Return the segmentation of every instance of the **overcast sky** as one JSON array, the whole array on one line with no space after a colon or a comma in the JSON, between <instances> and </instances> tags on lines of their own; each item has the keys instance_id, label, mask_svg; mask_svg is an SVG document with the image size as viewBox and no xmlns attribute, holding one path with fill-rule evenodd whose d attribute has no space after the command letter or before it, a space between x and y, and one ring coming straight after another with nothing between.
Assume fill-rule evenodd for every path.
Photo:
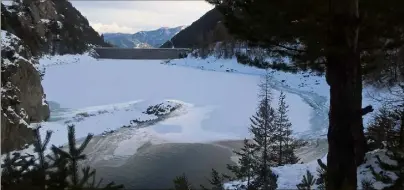
<instances>
[{"instance_id":1,"label":"overcast sky","mask_svg":"<svg viewBox=\"0 0 404 190\"><path fill-rule=\"evenodd\" d=\"M161 1L154 1L150 0L138 1L134 0L130 1L122 1L117 0L101 1L89 0L85 1L75 0L71 0L72 4L89 20L91 26L100 33L111 32L134 33L143 30L151 30L163 27L173 27L185 25L189 25L195 21L208 11L214 7L202 0L174 1L165 0Z\"/></svg>"}]
</instances>

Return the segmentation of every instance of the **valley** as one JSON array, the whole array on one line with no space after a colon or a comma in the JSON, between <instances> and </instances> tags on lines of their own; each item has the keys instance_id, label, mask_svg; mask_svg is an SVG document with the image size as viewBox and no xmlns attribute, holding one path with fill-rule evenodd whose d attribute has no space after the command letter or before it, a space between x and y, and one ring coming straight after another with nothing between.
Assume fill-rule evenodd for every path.
<instances>
[{"instance_id":1,"label":"valley","mask_svg":"<svg viewBox=\"0 0 404 190\"><path fill-rule=\"evenodd\" d=\"M279 3L268 1L116 1L15 0L1 2L1 75L2 79L1 96L2 105L1 126L2 188L11 190L32 188L43 190L76 189L161 189L194 190L204 186L209 190L304 189L382 189L390 186L394 189L403 189L404 113L404 40L404 23L399 20L404 4L395 1L372 4L355 0L339 4L304 1L287 1ZM336 22L342 15L347 23ZM304 12L309 6L314 11ZM115 187L109 186L111 182L119 185ZM96 186L95 181L100 181L101 186Z\"/></svg>"}]
</instances>

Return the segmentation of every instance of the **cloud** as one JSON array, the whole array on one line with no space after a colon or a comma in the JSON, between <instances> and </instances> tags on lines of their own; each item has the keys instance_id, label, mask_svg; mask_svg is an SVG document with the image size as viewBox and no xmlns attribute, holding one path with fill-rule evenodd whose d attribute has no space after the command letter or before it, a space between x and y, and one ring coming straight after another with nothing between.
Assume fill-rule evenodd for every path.
<instances>
[{"instance_id":1,"label":"cloud","mask_svg":"<svg viewBox=\"0 0 404 190\"><path fill-rule=\"evenodd\" d=\"M90 25L97 31L104 33L135 33L136 31L136 29L129 27L125 26L121 26L116 23L109 24L97 23L90 22Z\"/></svg>"},{"instance_id":2,"label":"cloud","mask_svg":"<svg viewBox=\"0 0 404 190\"><path fill-rule=\"evenodd\" d=\"M126 32L131 31L131 33L143 30L150 30L162 27L174 27L184 25L189 25L208 11L214 7L204 1L71 1L74 6L93 24L94 29L101 33L108 32Z\"/></svg>"}]
</instances>

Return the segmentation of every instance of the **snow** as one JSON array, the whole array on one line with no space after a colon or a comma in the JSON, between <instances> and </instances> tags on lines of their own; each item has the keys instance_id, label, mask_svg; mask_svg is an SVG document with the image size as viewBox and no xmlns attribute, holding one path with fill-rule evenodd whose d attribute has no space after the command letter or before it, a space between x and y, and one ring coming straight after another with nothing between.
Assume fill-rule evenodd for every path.
<instances>
[{"instance_id":1,"label":"snow","mask_svg":"<svg viewBox=\"0 0 404 190\"><path fill-rule=\"evenodd\" d=\"M274 173L278 175L278 179L277 183L278 185L278 189L296 189L296 185L300 183L307 170L309 170L317 179L318 177L317 169L319 166L316 159L315 160L306 164L297 164L274 167L271 168ZM361 189L361 184L362 180L371 180L375 189L382 189L388 185L384 184L380 182L376 182L374 177L371 172L368 166L372 165L376 172L382 171L377 163L376 156L380 156L380 159L389 164L397 164L386 156L386 150L378 149L367 153L365 157L365 163L359 166L357 172L357 185L358 189ZM242 184L246 184L246 182L237 181L233 181L224 184L225 189L230 190L235 189L235 186ZM387 175L391 176L393 180L397 179L397 176L391 172L386 172ZM320 159L325 164L327 164L327 155ZM316 186L313 186L313 189L316 189Z\"/></svg>"},{"instance_id":2,"label":"snow","mask_svg":"<svg viewBox=\"0 0 404 190\"><path fill-rule=\"evenodd\" d=\"M258 100L257 96L259 76L235 74L231 73L209 72L196 69L160 64L161 61L151 60L98 60L85 56L70 55L66 56L57 56L50 59L43 59L39 62L47 67L43 82L48 101L58 102L62 108L77 109L100 105L138 100L159 101L169 99L179 100L194 105L193 109L187 114L172 120L180 120L167 125L181 126L182 130L190 136L183 138L185 134L161 134L167 138L182 137L177 141L184 141L184 139L196 139L200 142L228 139L241 139L248 136L249 117L255 113ZM295 132L302 132L311 130L310 118L312 111L311 107L302 101L302 98L295 94L287 93L287 100L290 105L290 113ZM274 90L275 100L280 91ZM209 137L213 134L218 134L208 139L201 137ZM274 107L278 101L273 101ZM67 64L69 59L73 63Z\"/></svg>"},{"instance_id":3,"label":"snow","mask_svg":"<svg viewBox=\"0 0 404 190\"><path fill-rule=\"evenodd\" d=\"M28 62L30 61L20 55L19 54L23 49L24 51L24 46L20 45L19 45L16 50L15 46L21 43L20 38L9 32L4 30L1 30L1 49L4 50L11 52L15 52L14 53L13 57L17 60L24 60ZM4 59L1 63L5 66L12 65L17 61L12 61L8 59Z\"/></svg>"},{"instance_id":4,"label":"snow","mask_svg":"<svg viewBox=\"0 0 404 190\"><path fill-rule=\"evenodd\" d=\"M51 21L48 19L40 19L41 22L47 24Z\"/></svg>"},{"instance_id":5,"label":"snow","mask_svg":"<svg viewBox=\"0 0 404 190\"><path fill-rule=\"evenodd\" d=\"M306 164L297 164L274 167L271 168L273 172L277 175L278 175L277 186L278 184L278 189L296 189L296 185L300 183L307 170L309 170L317 179L317 168L319 168L319 166L317 162L317 159ZM235 187L238 185L242 184L246 184L246 182L238 181L233 181L224 184L225 189L230 190L236 189ZM326 157L325 155L322 159L321 157L322 162L326 164Z\"/></svg>"},{"instance_id":6,"label":"snow","mask_svg":"<svg viewBox=\"0 0 404 190\"><path fill-rule=\"evenodd\" d=\"M250 123L249 117L255 113L258 100L257 93L259 89L257 85L265 71L260 69L239 64L235 59L217 59L213 57L202 59L188 58L168 61L150 60L121 60L95 59L86 54L43 57L40 61L40 68L46 68L46 73L42 82L46 96L46 100L52 110L50 120L42 123L41 134L45 136L46 130L52 130L53 134L49 144L64 145L67 141L67 124L75 124L77 140L83 139L89 133L102 136L95 147L88 151L90 161L132 156L140 148L148 143L155 144L172 142L181 143L208 143L214 141L241 139L251 137L247 130ZM320 138L327 133L329 89L324 77L305 73L293 73L273 72L273 105L277 106L277 99L281 90L286 93L286 101L289 105L289 114L295 135L302 138ZM295 189L307 169L316 175L317 160L304 164L296 164L273 168L274 172L279 175L278 189ZM180 105L179 109L171 112L169 116L163 118L152 114L146 114L147 108L160 104L166 110ZM367 155L367 162L358 169L359 180L370 177L366 164L374 164L373 154L382 154L379 152L372 152ZM144 121L157 121L146 126L134 127L133 120ZM30 146L24 153L32 153L34 147ZM364 104L371 102L370 98L364 97ZM365 92L374 91L370 88L365 88ZM227 187L237 182L226 183ZM326 156L321 159L326 163Z\"/></svg>"},{"instance_id":7,"label":"snow","mask_svg":"<svg viewBox=\"0 0 404 190\"><path fill-rule=\"evenodd\" d=\"M11 46L13 42L16 43L14 42L21 40L18 37L13 34L8 32L4 30L1 30L1 44L2 48L5 47L13 47Z\"/></svg>"},{"instance_id":8,"label":"snow","mask_svg":"<svg viewBox=\"0 0 404 190\"><path fill-rule=\"evenodd\" d=\"M6 6L6 7L10 6L14 4L14 1L10 0L7 0L0 2Z\"/></svg>"},{"instance_id":9,"label":"snow","mask_svg":"<svg viewBox=\"0 0 404 190\"><path fill-rule=\"evenodd\" d=\"M280 71L268 70L275 73L273 77L275 85L275 89L280 89L290 93L297 94L304 99L304 101L312 106L315 112L311 119L314 125L316 125L319 132L314 135L317 136L326 134L328 126L329 89L329 87L325 79L325 76L318 76L318 75L305 72L291 73L287 73ZM195 58L188 56L189 58L172 60L167 63L169 65L174 65L213 71L222 72L229 72L250 75L265 75L265 70L241 64L237 62L236 58L228 59L219 59L214 56L209 56L207 59ZM384 90L376 89L370 86L364 86L362 94L363 96L362 106L372 105L375 110L381 107L381 103L377 101L374 97L380 98L388 96L388 91ZM368 123L370 118L370 113L364 117L364 124ZM296 117L297 116L292 114L291 118Z\"/></svg>"},{"instance_id":10,"label":"snow","mask_svg":"<svg viewBox=\"0 0 404 190\"><path fill-rule=\"evenodd\" d=\"M71 124L75 125L76 135L76 139L81 139L86 137L90 133L95 135L99 135L108 131L114 131L124 126L130 125L130 121L136 119L139 121L145 121L157 119L158 116L142 113L146 111L146 105L153 105L153 102L145 102L141 100L128 102L117 104L113 104L98 106L88 107L81 109L68 110L57 112L57 114L53 115L50 121L41 123L42 126L41 135L45 135L47 130L52 130L53 132L52 138L50 142L58 146L66 144L67 138L67 129L66 124ZM165 104L170 104L170 102L162 102Z\"/></svg>"},{"instance_id":11,"label":"snow","mask_svg":"<svg viewBox=\"0 0 404 190\"><path fill-rule=\"evenodd\" d=\"M63 28L63 23L59 21L57 21L58 26L58 30L59 29Z\"/></svg>"},{"instance_id":12,"label":"snow","mask_svg":"<svg viewBox=\"0 0 404 190\"><path fill-rule=\"evenodd\" d=\"M41 58L39 68L47 70L42 82L51 113L49 121L40 123L41 127L40 131L43 137L48 129L54 132L49 144L59 146L67 143L67 124L74 124L76 128L76 139L81 140L90 133L103 136L103 140L90 150L90 160L114 159L135 154L138 148L148 143L154 144L171 142L182 143L209 143L213 141L245 139L249 137L248 128L250 124L249 117L255 113L258 100L257 93L259 89L257 85L261 79L260 75L248 75L236 72L230 73L209 71L181 66L167 65L158 60L98 60L86 55L70 55L47 57ZM311 99L317 99L309 94L301 94L286 87L281 87L275 83L273 93L274 98L273 105L277 105L277 98L281 90L286 91L286 100L290 106L290 117L295 135L314 134L318 131L312 118L319 118L313 106L307 103ZM162 118L152 114L144 114L148 107L163 103L160 107L169 109L178 105L182 105L169 116ZM133 120L144 121L157 121L139 128L135 126ZM32 145L22 153L33 153ZM37 127L38 123L30 126ZM133 126L128 128L123 126Z\"/></svg>"}]
</instances>

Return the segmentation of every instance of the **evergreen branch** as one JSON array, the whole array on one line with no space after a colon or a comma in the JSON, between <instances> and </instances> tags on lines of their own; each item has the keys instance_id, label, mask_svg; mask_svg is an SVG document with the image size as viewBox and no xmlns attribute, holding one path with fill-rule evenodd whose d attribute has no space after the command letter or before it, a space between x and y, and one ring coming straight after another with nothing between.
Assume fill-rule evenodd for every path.
<instances>
[{"instance_id":1,"label":"evergreen branch","mask_svg":"<svg viewBox=\"0 0 404 190\"><path fill-rule=\"evenodd\" d=\"M363 116L374 111L373 107L370 105L369 105L364 108L362 108L361 113L362 117Z\"/></svg>"},{"instance_id":2,"label":"evergreen branch","mask_svg":"<svg viewBox=\"0 0 404 190\"><path fill-rule=\"evenodd\" d=\"M282 48L288 50L297 52L301 53L305 53L308 51L305 50L288 47L280 44L273 44L273 46Z\"/></svg>"},{"instance_id":3,"label":"evergreen branch","mask_svg":"<svg viewBox=\"0 0 404 190\"><path fill-rule=\"evenodd\" d=\"M391 171L395 171L399 169L397 165L392 165L388 164L381 160L382 159L378 156L380 155L376 155L377 162L379 165L381 169Z\"/></svg>"},{"instance_id":4,"label":"evergreen branch","mask_svg":"<svg viewBox=\"0 0 404 190\"><path fill-rule=\"evenodd\" d=\"M64 158L72 159L72 155L71 155L65 151L59 148L54 145L52 145L52 150L56 153Z\"/></svg>"},{"instance_id":5,"label":"evergreen branch","mask_svg":"<svg viewBox=\"0 0 404 190\"><path fill-rule=\"evenodd\" d=\"M83 187L86 182L87 184L87 182L90 178L91 177L95 176L95 170L89 171L91 170L89 166L88 166L84 168L82 168L82 170L83 176L80 181L79 184L80 187Z\"/></svg>"},{"instance_id":6,"label":"evergreen branch","mask_svg":"<svg viewBox=\"0 0 404 190\"><path fill-rule=\"evenodd\" d=\"M42 148L40 148L44 151L45 151L48 144L50 140L51 136L53 132L51 130L47 130L46 133L45 139L42 145Z\"/></svg>"},{"instance_id":7,"label":"evergreen branch","mask_svg":"<svg viewBox=\"0 0 404 190\"><path fill-rule=\"evenodd\" d=\"M93 136L93 134L88 134L86 138L79 148L78 151L79 154L81 154L87 146L90 141L92 140Z\"/></svg>"},{"instance_id":8,"label":"evergreen branch","mask_svg":"<svg viewBox=\"0 0 404 190\"><path fill-rule=\"evenodd\" d=\"M388 176L383 173L383 171L382 171L379 173L378 173L374 170L373 166L370 166L369 168L373 176L375 177L376 181L380 181L384 183L392 183L392 179Z\"/></svg>"},{"instance_id":9,"label":"evergreen branch","mask_svg":"<svg viewBox=\"0 0 404 190\"><path fill-rule=\"evenodd\" d=\"M75 136L75 129L74 125L68 125L68 139L69 147L69 151L72 156L73 157L77 155L76 139Z\"/></svg>"}]
</instances>

